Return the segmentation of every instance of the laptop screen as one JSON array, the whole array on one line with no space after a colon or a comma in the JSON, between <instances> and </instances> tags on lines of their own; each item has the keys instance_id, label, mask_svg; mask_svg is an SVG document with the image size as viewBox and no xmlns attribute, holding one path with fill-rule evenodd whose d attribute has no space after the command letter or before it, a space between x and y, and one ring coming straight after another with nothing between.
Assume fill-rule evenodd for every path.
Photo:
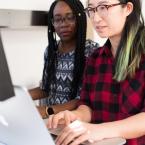
<instances>
[{"instance_id":1,"label":"laptop screen","mask_svg":"<svg viewBox=\"0 0 145 145\"><path fill-rule=\"evenodd\" d=\"M0 101L3 101L14 96L15 96L14 90L11 79L7 63L6 58L4 51L3 45L2 43L1 34L0 37Z\"/></svg>"}]
</instances>

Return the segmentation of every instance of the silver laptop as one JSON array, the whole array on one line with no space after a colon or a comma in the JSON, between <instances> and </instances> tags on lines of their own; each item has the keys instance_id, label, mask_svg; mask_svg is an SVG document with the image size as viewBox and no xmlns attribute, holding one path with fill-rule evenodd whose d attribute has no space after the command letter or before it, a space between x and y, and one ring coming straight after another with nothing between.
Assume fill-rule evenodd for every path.
<instances>
[{"instance_id":1,"label":"silver laptop","mask_svg":"<svg viewBox=\"0 0 145 145\"><path fill-rule=\"evenodd\" d=\"M53 139L51 137L48 131L35 106L30 96L26 90L19 87L15 87L15 93L16 95L4 101L0 102L0 142L4 144L5 145L54 145Z\"/></svg>"},{"instance_id":2,"label":"silver laptop","mask_svg":"<svg viewBox=\"0 0 145 145\"><path fill-rule=\"evenodd\" d=\"M26 90L20 87L13 87L6 59L4 52L2 41L0 36L0 145L54 145L53 139L52 139L50 134L47 129L40 115L37 110L31 97Z\"/></svg>"}]
</instances>

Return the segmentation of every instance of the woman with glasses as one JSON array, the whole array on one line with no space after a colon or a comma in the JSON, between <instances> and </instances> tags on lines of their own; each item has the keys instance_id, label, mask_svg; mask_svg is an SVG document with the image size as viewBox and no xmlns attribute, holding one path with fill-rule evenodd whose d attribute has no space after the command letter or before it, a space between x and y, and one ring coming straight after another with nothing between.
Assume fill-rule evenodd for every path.
<instances>
[{"instance_id":1,"label":"woman with glasses","mask_svg":"<svg viewBox=\"0 0 145 145\"><path fill-rule=\"evenodd\" d=\"M56 145L77 145L85 141L93 142L104 139L109 138L121 137L127 140L127 145L145 145L145 32L144 23L141 11L141 0L88 0L88 7L86 10L91 20L96 31L100 37L108 39L104 46L97 49L91 56L87 62L87 64L84 75L82 91L81 92L81 98L79 102L79 107L73 111L65 111L49 117L48 124L48 128L57 128L58 123L65 124L66 126L56 140ZM77 119L77 123L69 124Z\"/></svg>"},{"instance_id":2,"label":"woman with glasses","mask_svg":"<svg viewBox=\"0 0 145 145\"><path fill-rule=\"evenodd\" d=\"M45 52L45 63L43 72L42 87L40 88L33 89L29 91L33 99L47 98L41 101L41 106L37 107L43 118L47 118L49 115L57 113L64 110L71 110L76 108L79 97L79 92L81 85L82 77L84 69L85 64L85 60L91 53L97 44L89 40L86 41L86 15L84 11L84 8L82 4L79 0L55 0L52 4L49 11L48 16L48 37L49 45ZM56 33L60 39L58 42L56 39Z\"/></svg>"}]
</instances>

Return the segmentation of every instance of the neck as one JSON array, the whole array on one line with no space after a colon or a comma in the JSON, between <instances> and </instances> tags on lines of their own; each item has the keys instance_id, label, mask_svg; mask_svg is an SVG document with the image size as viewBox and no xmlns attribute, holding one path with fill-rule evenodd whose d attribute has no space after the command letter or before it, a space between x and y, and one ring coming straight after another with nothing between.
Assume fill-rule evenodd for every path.
<instances>
[{"instance_id":1,"label":"neck","mask_svg":"<svg viewBox=\"0 0 145 145\"><path fill-rule=\"evenodd\" d=\"M76 41L75 40L67 41L61 41L60 39L59 47L59 51L63 53L66 53L71 51L74 50L76 45Z\"/></svg>"},{"instance_id":2,"label":"neck","mask_svg":"<svg viewBox=\"0 0 145 145\"><path fill-rule=\"evenodd\" d=\"M112 54L114 57L115 58L118 47L120 42L121 36L117 36L115 37L109 38L109 39L111 43L111 48Z\"/></svg>"}]
</instances>

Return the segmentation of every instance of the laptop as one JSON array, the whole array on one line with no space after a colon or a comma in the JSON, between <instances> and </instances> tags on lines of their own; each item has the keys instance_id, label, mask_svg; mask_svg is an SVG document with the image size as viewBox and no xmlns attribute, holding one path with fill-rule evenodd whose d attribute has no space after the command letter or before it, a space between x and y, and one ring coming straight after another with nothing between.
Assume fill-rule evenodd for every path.
<instances>
[{"instance_id":1,"label":"laptop","mask_svg":"<svg viewBox=\"0 0 145 145\"><path fill-rule=\"evenodd\" d=\"M59 128L55 130L49 132L45 124L37 110L33 101L31 97L26 89L19 86L15 86L13 87L8 67L6 59L4 52L2 41L0 36L0 145L55 145L55 144L50 134L50 132L57 135ZM110 139L106 139L92 144L88 143L85 145L122 145L126 142L124 139L120 138L114 138Z\"/></svg>"},{"instance_id":2,"label":"laptop","mask_svg":"<svg viewBox=\"0 0 145 145\"><path fill-rule=\"evenodd\" d=\"M4 51L1 36L0 39L0 145L54 145L53 139L47 129L45 124L37 110L31 97L27 91L26 89L17 86L13 87L8 67Z\"/></svg>"}]
</instances>

